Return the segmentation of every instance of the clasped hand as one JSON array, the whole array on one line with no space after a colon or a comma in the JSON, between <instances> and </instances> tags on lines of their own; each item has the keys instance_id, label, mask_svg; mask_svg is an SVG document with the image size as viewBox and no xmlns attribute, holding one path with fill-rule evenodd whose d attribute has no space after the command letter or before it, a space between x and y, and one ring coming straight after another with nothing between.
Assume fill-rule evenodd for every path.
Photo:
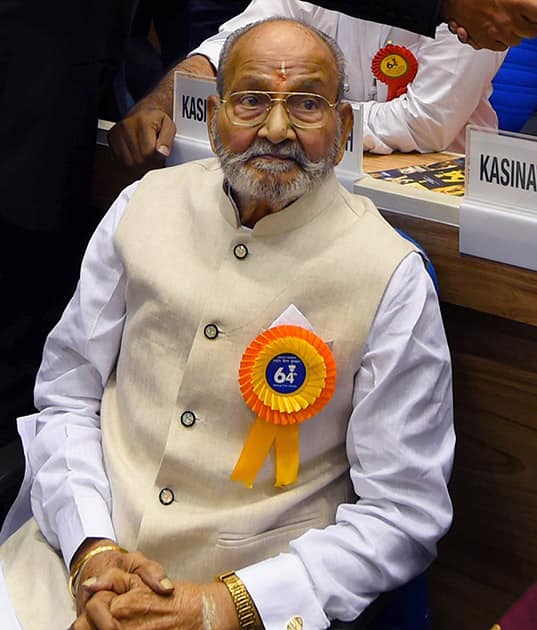
<instances>
[{"instance_id":1,"label":"clasped hand","mask_svg":"<svg viewBox=\"0 0 537 630\"><path fill-rule=\"evenodd\" d=\"M139 552L124 554L116 552L106 552L91 558L84 567L77 593L77 618L69 630L136 630L154 628L161 630L200 630L209 628L213 630L234 630L238 625L234 605L225 586L216 582L201 584L186 582L170 582L161 565L147 558Z\"/></svg>"},{"instance_id":2,"label":"clasped hand","mask_svg":"<svg viewBox=\"0 0 537 630\"><path fill-rule=\"evenodd\" d=\"M81 587L88 599L83 611L72 626L72 630L106 630L159 628L163 630L180 628L203 629L204 595L200 585L177 583L173 592L165 595L153 592L138 575L114 568L109 570L98 578L89 578Z\"/></svg>"}]
</instances>

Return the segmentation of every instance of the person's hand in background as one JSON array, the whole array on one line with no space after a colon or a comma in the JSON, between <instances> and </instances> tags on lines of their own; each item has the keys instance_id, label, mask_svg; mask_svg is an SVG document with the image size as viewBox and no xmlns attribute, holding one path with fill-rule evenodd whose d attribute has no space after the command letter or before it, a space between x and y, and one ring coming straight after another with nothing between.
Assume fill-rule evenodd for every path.
<instances>
[{"instance_id":1,"label":"person's hand in background","mask_svg":"<svg viewBox=\"0 0 537 630\"><path fill-rule=\"evenodd\" d=\"M214 77L215 71L208 59L201 55L195 55L184 60L167 73L155 89L132 108L122 120L112 127L108 133L108 141L115 155L122 164L130 168L135 167L147 169L162 167L170 153L176 129L172 119L173 111L173 96L174 74L178 71L202 78Z\"/></svg>"},{"instance_id":2,"label":"person's hand in background","mask_svg":"<svg viewBox=\"0 0 537 630\"><path fill-rule=\"evenodd\" d=\"M443 0L441 12L443 18L448 24L451 31L456 34L461 42L471 44L475 49L486 48L493 50L504 50L519 43L522 38L531 38L537 36L537 0Z\"/></svg>"}]
</instances>

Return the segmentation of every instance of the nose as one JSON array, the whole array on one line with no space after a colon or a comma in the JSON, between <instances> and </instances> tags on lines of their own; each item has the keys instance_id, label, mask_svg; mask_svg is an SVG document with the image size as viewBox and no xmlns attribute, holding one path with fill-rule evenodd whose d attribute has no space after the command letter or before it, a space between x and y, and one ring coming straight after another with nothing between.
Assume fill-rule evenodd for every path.
<instances>
[{"instance_id":1,"label":"nose","mask_svg":"<svg viewBox=\"0 0 537 630\"><path fill-rule=\"evenodd\" d=\"M288 114L283 101L274 101L265 121L258 131L257 135L268 140L274 144L278 144L286 140L296 140L296 134L290 122Z\"/></svg>"}]
</instances>

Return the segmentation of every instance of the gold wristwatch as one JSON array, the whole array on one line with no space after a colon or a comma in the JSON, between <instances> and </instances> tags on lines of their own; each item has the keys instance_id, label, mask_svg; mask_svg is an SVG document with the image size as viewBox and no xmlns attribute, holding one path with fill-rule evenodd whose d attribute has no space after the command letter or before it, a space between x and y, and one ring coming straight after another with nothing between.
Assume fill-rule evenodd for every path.
<instances>
[{"instance_id":1,"label":"gold wristwatch","mask_svg":"<svg viewBox=\"0 0 537 630\"><path fill-rule=\"evenodd\" d=\"M222 582L227 588L233 601L235 607L241 630L257 630L263 627L260 620L256 607L241 579L233 572L227 572L217 576L216 580Z\"/></svg>"}]
</instances>

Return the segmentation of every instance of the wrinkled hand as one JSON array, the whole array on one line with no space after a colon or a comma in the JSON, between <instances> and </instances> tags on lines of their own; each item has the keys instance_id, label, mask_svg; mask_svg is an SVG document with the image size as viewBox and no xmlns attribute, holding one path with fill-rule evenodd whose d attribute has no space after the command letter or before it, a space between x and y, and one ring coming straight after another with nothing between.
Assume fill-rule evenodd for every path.
<instances>
[{"instance_id":1,"label":"wrinkled hand","mask_svg":"<svg viewBox=\"0 0 537 630\"><path fill-rule=\"evenodd\" d=\"M92 630L108 628L115 630L120 630L120 623L114 619L110 620L110 614L109 609L112 601L118 594L108 591L102 591L91 597L91 608L92 612L91 617L87 607L78 617L69 628L68 630ZM104 614L104 618L100 617Z\"/></svg>"},{"instance_id":2,"label":"wrinkled hand","mask_svg":"<svg viewBox=\"0 0 537 630\"><path fill-rule=\"evenodd\" d=\"M477 49L484 48L500 51L518 44L524 37L537 37L537 0L444 0L442 14L450 26L450 30L456 34L462 42L468 43Z\"/></svg>"},{"instance_id":3,"label":"wrinkled hand","mask_svg":"<svg viewBox=\"0 0 537 630\"><path fill-rule=\"evenodd\" d=\"M83 583L92 578L100 578L112 569L118 569L140 580L149 589L157 593L164 595L170 594L173 590L173 584L167 577L164 568L158 563L149 559L140 552L122 553L118 551L106 551L98 554L88 560L81 571L76 601L78 615L83 612L89 599L95 591L90 591L82 587Z\"/></svg>"},{"instance_id":4,"label":"wrinkled hand","mask_svg":"<svg viewBox=\"0 0 537 630\"><path fill-rule=\"evenodd\" d=\"M200 630L207 628L214 630L237 630L238 622L233 603L225 586L220 583L197 584L186 582L176 582L173 593L166 595L156 594L136 575L130 574L118 569L111 569L95 582L82 587L92 595L87 604L84 614L79 617L72 626L72 630L138 630L157 627L161 630L175 630L179 629Z\"/></svg>"},{"instance_id":5,"label":"wrinkled hand","mask_svg":"<svg viewBox=\"0 0 537 630\"><path fill-rule=\"evenodd\" d=\"M156 107L140 104L131 110L125 118L112 127L108 133L108 141L115 155L122 164L128 167L143 167L147 170L164 166L165 160L169 155L174 137L176 128L174 123L168 114Z\"/></svg>"}]
</instances>

